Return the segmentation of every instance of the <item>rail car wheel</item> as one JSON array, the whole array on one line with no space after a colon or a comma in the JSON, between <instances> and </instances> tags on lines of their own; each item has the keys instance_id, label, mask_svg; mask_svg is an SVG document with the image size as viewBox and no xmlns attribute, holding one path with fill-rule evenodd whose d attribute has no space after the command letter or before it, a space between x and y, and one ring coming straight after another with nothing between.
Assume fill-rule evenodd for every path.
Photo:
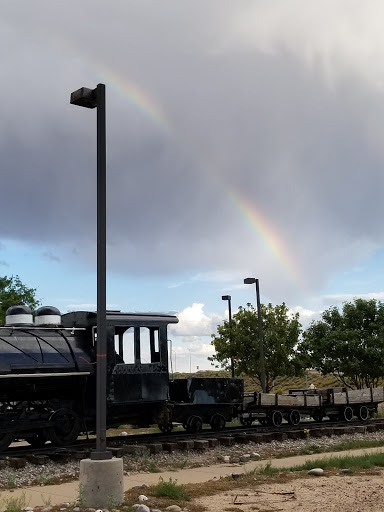
<instances>
[{"instance_id":1,"label":"rail car wheel","mask_svg":"<svg viewBox=\"0 0 384 512\"><path fill-rule=\"evenodd\" d=\"M161 432L166 433L170 433L173 429L173 424L171 423L163 424L159 423L158 426Z\"/></svg>"},{"instance_id":2,"label":"rail car wheel","mask_svg":"<svg viewBox=\"0 0 384 512\"><path fill-rule=\"evenodd\" d=\"M203 422L201 418L201 417L193 415L194 416L189 417L188 421L187 422L187 431L191 433L197 433L201 431L202 430Z\"/></svg>"},{"instance_id":3,"label":"rail car wheel","mask_svg":"<svg viewBox=\"0 0 384 512\"><path fill-rule=\"evenodd\" d=\"M340 418L343 422L344 421L350 422L352 420L353 416L353 411L351 407L349 406L345 406L342 411L340 415Z\"/></svg>"},{"instance_id":4,"label":"rail car wheel","mask_svg":"<svg viewBox=\"0 0 384 512\"><path fill-rule=\"evenodd\" d=\"M314 412L314 414L312 416L315 422L322 422L322 421L324 417L322 413L320 412Z\"/></svg>"},{"instance_id":5,"label":"rail car wheel","mask_svg":"<svg viewBox=\"0 0 384 512\"><path fill-rule=\"evenodd\" d=\"M224 429L225 427L226 421L224 416L220 414L217 413L213 415L210 421L210 425L212 430L216 431L220 431Z\"/></svg>"},{"instance_id":6,"label":"rail car wheel","mask_svg":"<svg viewBox=\"0 0 384 512\"><path fill-rule=\"evenodd\" d=\"M274 426L277 427L281 425L283 420L283 416L281 412L278 410L273 410L270 415L269 418L269 423Z\"/></svg>"},{"instance_id":7,"label":"rail car wheel","mask_svg":"<svg viewBox=\"0 0 384 512\"><path fill-rule=\"evenodd\" d=\"M296 426L297 425L300 423L301 417L300 413L297 409L293 409L289 411L287 419L289 424Z\"/></svg>"},{"instance_id":8,"label":"rail car wheel","mask_svg":"<svg viewBox=\"0 0 384 512\"><path fill-rule=\"evenodd\" d=\"M53 423L49 436L52 443L59 446L72 443L77 439L80 428L80 420L77 414L73 410L64 408L54 411L49 420Z\"/></svg>"},{"instance_id":9,"label":"rail car wheel","mask_svg":"<svg viewBox=\"0 0 384 512\"><path fill-rule=\"evenodd\" d=\"M366 421L369 419L370 415L369 410L367 406L363 405L364 406L360 406L358 410L358 418L362 421Z\"/></svg>"},{"instance_id":10,"label":"rail car wheel","mask_svg":"<svg viewBox=\"0 0 384 512\"><path fill-rule=\"evenodd\" d=\"M247 427L251 426L253 422L253 418L248 418L240 417L240 422L242 425Z\"/></svg>"}]
</instances>

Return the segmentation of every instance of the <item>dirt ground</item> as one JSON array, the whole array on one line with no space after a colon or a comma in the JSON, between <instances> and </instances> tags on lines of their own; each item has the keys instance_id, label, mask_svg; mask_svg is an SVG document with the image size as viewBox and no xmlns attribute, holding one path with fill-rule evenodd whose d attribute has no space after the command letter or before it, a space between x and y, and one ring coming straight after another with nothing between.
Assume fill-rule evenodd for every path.
<instances>
[{"instance_id":1,"label":"dirt ground","mask_svg":"<svg viewBox=\"0 0 384 512\"><path fill-rule=\"evenodd\" d=\"M196 502L204 505L209 512L230 512L234 511L241 512L274 512L298 510L304 512L322 512L326 511L349 512L384 512L384 471L370 471L370 473L355 476L331 474L319 477L312 476L307 478L287 479L285 475L281 475L281 483L257 486L253 489L239 489L239 492L224 493L200 499Z\"/></svg>"}]
</instances>

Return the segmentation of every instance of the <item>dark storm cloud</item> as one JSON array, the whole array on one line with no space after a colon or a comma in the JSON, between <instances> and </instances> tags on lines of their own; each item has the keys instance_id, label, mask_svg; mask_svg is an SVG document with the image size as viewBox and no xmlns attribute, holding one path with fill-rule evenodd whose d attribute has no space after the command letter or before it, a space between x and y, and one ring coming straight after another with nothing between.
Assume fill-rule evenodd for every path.
<instances>
[{"instance_id":1,"label":"dark storm cloud","mask_svg":"<svg viewBox=\"0 0 384 512\"><path fill-rule=\"evenodd\" d=\"M6 2L0 23L0 42L7 51L3 58L0 87L4 101L0 131L2 178L0 197L1 237L60 244L85 261L93 261L95 236L95 112L68 105L71 90L105 81L108 95L108 217L109 263L117 270L158 273L185 270L254 268L255 259L266 277L275 277L276 287L288 276L287 288L299 277L311 288L348 257L357 259L384 241L378 218L382 218L383 156L379 134L383 132L382 90L370 82L370 69L353 66L354 38L339 48L336 41L336 56L346 54L346 62L333 59L331 68L325 64L330 50L323 40L324 16L311 17L305 9L275 27L285 10L284 3L244 2L218 2L108 2L38 2L26 6L22 16L12 2ZM280 241L279 258L272 257L266 235L248 223L239 203L249 201ZM131 83L150 101L148 106L133 107ZM311 55L311 66L301 54L306 41Z\"/></svg>"}]
</instances>

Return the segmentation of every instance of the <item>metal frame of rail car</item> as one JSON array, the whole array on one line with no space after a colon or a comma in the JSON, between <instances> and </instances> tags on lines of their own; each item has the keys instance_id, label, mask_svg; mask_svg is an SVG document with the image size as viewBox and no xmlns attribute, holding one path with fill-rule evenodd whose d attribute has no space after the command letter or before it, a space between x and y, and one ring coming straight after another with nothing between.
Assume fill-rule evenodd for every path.
<instances>
[{"instance_id":1,"label":"metal frame of rail car","mask_svg":"<svg viewBox=\"0 0 384 512\"><path fill-rule=\"evenodd\" d=\"M257 406L257 410L253 409L249 409L245 412L243 411L240 415L240 422L245 426L250 426L256 419L263 425L279 427L285 418L288 422L288 423L294 426L299 424L301 420L301 416L311 416L313 412L313 408L295 407L297 408L279 406L279 407L272 406L268 407L263 407Z\"/></svg>"},{"instance_id":2,"label":"metal frame of rail car","mask_svg":"<svg viewBox=\"0 0 384 512\"><path fill-rule=\"evenodd\" d=\"M172 402L172 417L173 421L181 423L188 432L195 433L201 431L203 424L210 424L212 430L218 431L224 429L227 421L230 421L237 416L242 404L243 390L243 380L232 378L215 378L194 377L185 379L176 379L170 382L170 398Z\"/></svg>"},{"instance_id":3,"label":"metal frame of rail car","mask_svg":"<svg viewBox=\"0 0 384 512\"><path fill-rule=\"evenodd\" d=\"M287 395L260 393L256 392L251 395L244 396L244 402L240 416L240 420L243 425L250 425L256 419L263 425L268 425L277 427L281 425L285 418L290 425L299 425L302 415L312 416L321 404L321 396L300 395L300 397Z\"/></svg>"},{"instance_id":4,"label":"metal frame of rail car","mask_svg":"<svg viewBox=\"0 0 384 512\"><path fill-rule=\"evenodd\" d=\"M161 314L136 314L107 311L107 426L112 427L127 423L139 426L148 426L156 422L162 430L170 430L172 425L170 416L169 397L168 350L167 324L179 322L176 316ZM96 327L97 323L96 313L84 312L76 312L62 315L62 321L64 325L80 327L84 327L91 336L92 340L97 339ZM89 390L87 397L87 427L92 430L95 426L95 386ZM145 342L147 346L147 353L143 352ZM131 332L129 340L124 336Z\"/></svg>"},{"instance_id":5,"label":"metal frame of rail car","mask_svg":"<svg viewBox=\"0 0 384 512\"><path fill-rule=\"evenodd\" d=\"M314 390L309 391L312 394L318 394L322 396L323 400L322 406L317 410L313 416L315 420L320 421L327 415L329 419L350 422L355 415L360 421L367 421L377 410L378 406L384 399L384 391L382 387L374 388L368 388L356 390L349 390L343 386L339 388L333 388ZM303 393L308 394L308 390L290 390L290 394L296 394ZM343 396L345 403L336 403L335 395ZM368 395L369 398L364 400L362 398Z\"/></svg>"},{"instance_id":6,"label":"metal frame of rail car","mask_svg":"<svg viewBox=\"0 0 384 512\"><path fill-rule=\"evenodd\" d=\"M375 399L375 391L379 391L384 399L383 388L368 388L360 390L349 390L343 386L339 388L334 388L307 390L289 390L289 395L302 395L311 396L317 395L322 397L322 405L312 412L311 416L317 421L321 421L325 417L329 417L330 420L338 421L344 421L349 422L355 417L362 421L367 421L378 409L378 404L384 401ZM369 394L369 400L354 400L352 395L357 395L362 393ZM345 395L345 403L335 403L335 393L337 393Z\"/></svg>"}]
</instances>

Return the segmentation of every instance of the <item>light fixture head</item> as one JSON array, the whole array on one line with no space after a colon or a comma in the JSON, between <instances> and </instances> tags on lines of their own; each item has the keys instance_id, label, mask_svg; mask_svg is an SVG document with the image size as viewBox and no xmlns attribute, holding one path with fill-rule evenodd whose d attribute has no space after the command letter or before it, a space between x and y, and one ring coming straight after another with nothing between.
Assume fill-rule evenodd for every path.
<instances>
[{"instance_id":1,"label":"light fixture head","mask_svg":"<svg viewBox=\"0 0 384 512\"><path fill-rule=\"evenodd\" d=\"M81 106L87 108L93 108L97 107L97 89L91 89L83 87L71 93L70 103L76 105Z\"/></svg>"}]
</instances>

